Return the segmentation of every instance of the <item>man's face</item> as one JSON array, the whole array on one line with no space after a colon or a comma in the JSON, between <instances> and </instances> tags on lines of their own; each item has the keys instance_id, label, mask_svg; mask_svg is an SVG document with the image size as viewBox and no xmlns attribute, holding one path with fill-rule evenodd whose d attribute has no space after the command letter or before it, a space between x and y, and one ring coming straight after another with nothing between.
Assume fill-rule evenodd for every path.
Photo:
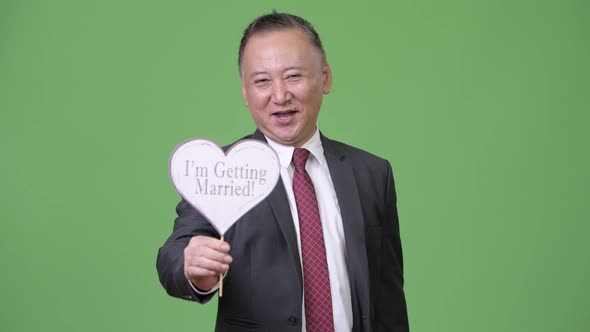
<instances>
[{"instance_id":1,"label":"man's face","mask_svg":"<svg viewBox=\"0 0 590 332\"><path fill-rule=\"evenodd\" d=\"M281 144L299 147L305 143L315 132L317 119L324 94L329 94L332 82L332 76L329 66L323 63L320 51L312 45L305 33L298 29L259 33L252 36L244 49L241 67L242 87L242 94L245 102L258 128L269 138Z\"/></svg>"}]
</instances>

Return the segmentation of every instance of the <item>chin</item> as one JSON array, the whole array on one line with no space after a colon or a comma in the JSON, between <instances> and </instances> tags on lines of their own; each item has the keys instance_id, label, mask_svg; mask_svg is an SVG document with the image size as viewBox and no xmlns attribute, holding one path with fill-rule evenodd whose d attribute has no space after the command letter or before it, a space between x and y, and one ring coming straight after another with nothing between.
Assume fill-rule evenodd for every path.
<instances>
[{"instance_id":1,"label":"chin","mask_svg":"<svg viewBox=\"0 0 590 332\"><path fill-rule=\"evenodd\" d=\"M275 137L274 141L288 142L292 142L296 140L297 140L297 135L289 133L290 134L273 133L273 135L267 137Z\"/></svg>"}]
</instances>

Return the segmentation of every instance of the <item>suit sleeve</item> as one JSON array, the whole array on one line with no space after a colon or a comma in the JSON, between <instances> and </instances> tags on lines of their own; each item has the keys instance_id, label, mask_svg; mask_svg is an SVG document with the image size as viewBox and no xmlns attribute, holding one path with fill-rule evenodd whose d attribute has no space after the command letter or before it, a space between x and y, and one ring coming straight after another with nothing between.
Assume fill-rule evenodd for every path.
<instances>
[{"instance_id":1,"label":"suit sleeve","mask_svg":"<svg viewBox=\"0 0 590 332\"><path fill-rule=\"evenodd\" d=\"M403 265L402 247L401 242L397 209L397 200L393 175L391 165L387 161L386 182L386 189L384 203L384 219L382 223L382 259L378 285L376 307L376 331L407 332L409 328L404 290Z\"/></svg>"},{"instance_id":2,"label":"suit sleeve","mask_svg":"<svg viewBox=\"0 0 590 332\"><path fill-rule=\"evenodd\" d=\"M219 238L219 236L215 230L203 216L185 201L183 200L176 206L176 211L178 216L175 221L173 231L171 235L160 249L158 253L156 266L161 284L169 295L191 301L195 301L201 303L205 303L210 300L215 292L205 295L196 293L191 287L184 273L184 250L192 237L199 235L209 236Z\"/></svg>"}]
</instances>

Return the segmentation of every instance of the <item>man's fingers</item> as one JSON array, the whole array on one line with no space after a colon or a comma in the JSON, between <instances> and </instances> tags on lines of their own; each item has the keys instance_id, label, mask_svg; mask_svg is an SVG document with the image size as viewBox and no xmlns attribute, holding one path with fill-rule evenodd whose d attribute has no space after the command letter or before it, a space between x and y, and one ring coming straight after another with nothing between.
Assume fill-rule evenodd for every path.
<instances>
[{"instance_id":1,"label":"man's fingers","mask_svg":"<svg viewBox=\"0 0 590 332\"><path fill-rule=\"evenodd\" d=\"M185 258L202 257L215 261L222 263L228 264L232 262L232 258L225 250L221 251L218 250L219 246L215 245L211 247L206 244L195 242L186 247L184 252Z\"/></svg>"},{"instance_id":2,"label":"man's fingers","mask_svg":"<svg viewBox=\"0 0 590 332\"><path fill-rule=\"evenodd\" d=\"M205 270L211 271L215 274L216 273L224 273L229 268L228 264L215 260L200 256L194 256L185 259L185 266L190 267L194 267Z\"/></svg>"},{"instance_id":3,"label":"man's fingers","mask_svg":"<svg viewBox=\"0 0 590 332\"><path fill-rule=\"evenodd\" d=\"M200 247L199 249L194 251L190 251L188 254L189 257L202 257L219 262L228 264L232 262L231 256L224 252L219 251L209 247Z\"/></svg>"},{"instance_id":4,"label":"man's fingers","mask_svg":"<svg viewBox=\"0 0 590 332\"><path fill-rule=\"evenodd\" d=\"M227 271L232 260L232 256L228 255L229 249L229 245L225 242L215 238L203 236L196 236L191 239L184 252L184 256L185 274L190 278L195 278L216 275Z\"/></svg>"},{"instance_id":5,"label":"man's fingers","mask_svg":"<svg viewBox=\"0 0 590 332\"><path fill-rule=\"evenodd\" d=\"M213 270L206 269L194 266L187 266L189 267L185 267L185 274L190 280L205 277L218 276L218 275L223 272L217 272Z\"/></svg>"},{"instance_id":6,"label":"man's fingers","mask_svg":"<svg viewBox=\"0 0 590 332\"><path fill-rule=\"evenodd\" d=\"M219 239L211 237L205 236L194 236L190 241L187 248L195 249L201 247L206 247L220 252L227 253L229 252L230 247L228 243Z\"/></svg>"}]
</instances>

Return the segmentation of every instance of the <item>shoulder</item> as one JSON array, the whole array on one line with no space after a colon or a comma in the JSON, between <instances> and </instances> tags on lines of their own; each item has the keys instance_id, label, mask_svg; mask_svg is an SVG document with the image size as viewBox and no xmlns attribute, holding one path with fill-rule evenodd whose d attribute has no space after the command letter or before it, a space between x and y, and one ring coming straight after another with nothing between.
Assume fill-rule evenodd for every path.
<instances>
[{"instance_id":1,"label":"shoulder","mask_svg":"<svg viewBox=\"0 0 590 332\"><path fill-rule=\"evenodd\" d=\"M233 142L222 147L222 150L226 152L229 149L234 145L237 143L241 142L240 141L248 139L252 139L261 140L256 134L255 132L254 134L252 134L246 135L238 139Z\"/></svg>"},{"instance_id":2,"label":"shoulder","mask_svg":"<svg viewBox=\"0 0 590 332\"><path fill-rule=\"evenodd\" d=\"M330 139L322 135L322 142L325 154L333 154L336 158L347 161L356 167L365 168L390 168L390 164L389 161L372 153L340 141Z\"/></svg>"}]
</instances>

